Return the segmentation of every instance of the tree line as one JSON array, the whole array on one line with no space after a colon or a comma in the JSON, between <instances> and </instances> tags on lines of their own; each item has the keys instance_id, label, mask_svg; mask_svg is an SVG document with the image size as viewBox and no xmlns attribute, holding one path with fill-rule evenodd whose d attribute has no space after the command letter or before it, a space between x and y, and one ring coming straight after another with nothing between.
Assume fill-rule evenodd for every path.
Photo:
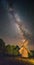
<instances>
[{"instance_id":1,"label":"tree line","mask_svg":"<svg viewBox=\"0 0 34 65\"><path fill-rule=\"evenodd\" d=\"M0 40L0 55L2 56L3 55L7 55L18 56L19 54L19 48L20 50L19 46L15 45L17 46L13 45L9 45L11 44L5 45L5 43L1 38Z\"/></svg>"},{"instance_id":2,"label":"tree line","mask_svg":"<svg viewBox=\"0 0 34 65\"><path fill-rule=\"evenodd\" d=\"M7 56L5 55L10 56L21 56L19 52L19 48L20 49L18 45L14 46L16 45L9 45L11 44L5 45L5 43L1 38L0 40L0 56ZM29 50L32 52L32 56L30 56L30 53L29 56L30 57L34 57L34 51L33 50Z\"/></svg>"}]
</instances>

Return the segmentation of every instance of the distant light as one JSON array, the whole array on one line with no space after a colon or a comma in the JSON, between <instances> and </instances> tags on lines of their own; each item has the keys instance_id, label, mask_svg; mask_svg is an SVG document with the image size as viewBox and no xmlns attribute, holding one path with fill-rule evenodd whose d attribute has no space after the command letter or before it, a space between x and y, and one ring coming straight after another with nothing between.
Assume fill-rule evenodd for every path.
<instances>
[{"instance_id":1,"label":"distant light","mask_svg":"<svg viewBox=\"0 0 34 65\"><path fill-rule=\"evenodd\" d=\"M25 42L25 39L21 40L24 42Z\"/></svg>"}]
</instances>

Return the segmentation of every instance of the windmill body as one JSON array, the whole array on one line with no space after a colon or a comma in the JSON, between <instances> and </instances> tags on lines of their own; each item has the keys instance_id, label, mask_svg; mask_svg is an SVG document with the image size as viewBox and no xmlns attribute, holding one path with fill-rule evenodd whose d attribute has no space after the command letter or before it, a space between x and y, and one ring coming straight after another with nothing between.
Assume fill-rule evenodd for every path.
<instances>
[{"instance_id":1,"label":"windmill body","mask_svg":"<svg viewBox=\"0 0 34 65\"><path fill-rule=\"evenodd\" d=\"M21 47L19 51L19 53L20 53L22 57L28 57L28 52L26 48L25 47Z\"/></svg>"}]
</instances>

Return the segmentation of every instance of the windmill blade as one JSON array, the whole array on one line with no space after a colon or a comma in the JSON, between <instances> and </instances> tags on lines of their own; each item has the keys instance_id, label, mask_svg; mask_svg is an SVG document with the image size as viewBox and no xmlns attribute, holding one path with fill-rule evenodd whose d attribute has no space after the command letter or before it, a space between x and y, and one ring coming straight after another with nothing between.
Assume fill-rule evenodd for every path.
<instances>
[{"instance_id":1,"label":"windmill blade","mask_svg":"<svg viewBox=\"0 0 34 65\"><path fill-rule=\"evenodd\" d=\"M30 50L28 50L28 52L32 57L32 54Z\"/></svg>"},{"instance_id":2,"label":"windmill blade","mask_svg":"<svg viewBox=\"0 0 34 65\"><path fill-rule=\"evenodd\" d=\"M27 46L28 42L28 40L23 41L25 42L19 42L18 44L22 47L23 46Z\"/></svg>"},{"instance_id":3,"label":"windmill blade","mask_svg":"<svg viewBox=\"0 0 34 65\"><path fill-rule=\"evenodd\" d=\"M29 40L26 39L23 43L22 45L24 46L28 46L27 45L29 41Z\"/></svg>"},{"instance_id":4,"label":"windmill blade","mask_svg":"<svg viewBox=\"0 0 34 65\"><path fill-rule=\"evenodd\" d=\"M19 53L22 54L23 54L24 48L22 48L24 47L20 48Z\"/></svg>"},{"instance_id":5,"label":"windmill blade","mask_svg":"<svg viewBox=\"0 0 34 65\"><path fill-rule=\"evenodd\" d=\"M23 43L24 46L28 46L26 45L30 42L27 40Z\"/></svg>"}]
</instances>

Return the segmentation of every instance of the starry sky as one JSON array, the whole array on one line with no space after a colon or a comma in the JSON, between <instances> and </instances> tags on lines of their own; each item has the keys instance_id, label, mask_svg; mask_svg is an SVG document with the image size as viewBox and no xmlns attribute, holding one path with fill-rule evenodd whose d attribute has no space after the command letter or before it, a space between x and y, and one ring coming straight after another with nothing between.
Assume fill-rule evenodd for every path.
<instances>
[{"instance_id":1,"label":"starry sky","mask_svg":"<svg viewBox=\"0 0 34 65\"><path fill-rule=\"evenodd\" d=\"M23 37L21 33L17 24L16 23L17 20L20 24L22 24L23 31L25 31L26 34L29 35L27 34L31 34L32 38L31 42L29 44L32 49L34 46L34 1L32 0L0 0L0 38L2 38L5 42L7 44L17 44L18 46L18 42L20 42L23 38ZM22 32L22 33L23 33L23 32ZM28 36L27 36L27 37L28 37Z\"/></svg>"}]
</instances>

